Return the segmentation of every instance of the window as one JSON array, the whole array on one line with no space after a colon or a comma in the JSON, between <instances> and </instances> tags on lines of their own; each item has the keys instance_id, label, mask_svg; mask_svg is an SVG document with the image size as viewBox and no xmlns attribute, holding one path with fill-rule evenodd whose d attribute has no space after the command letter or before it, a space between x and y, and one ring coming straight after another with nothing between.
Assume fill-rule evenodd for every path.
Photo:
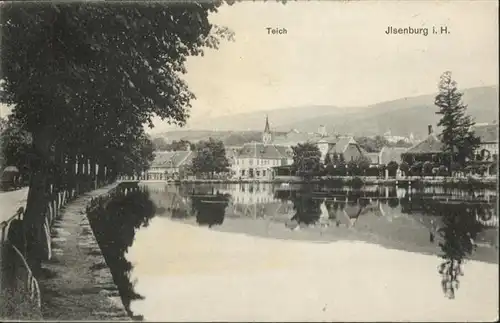
<instances>
[{"instance_id":1,"label":"window","mask_svg":"<svg viewBox=\"0 0 500 323\"><path fill-rule=\"evenodd\" d=\"M260 171L258 170L257 169L256 174L257 177L260 176Z\"/></svg>"},{"instance_id":2,"label":"window","mask_svg":"<svg viewBox=\"0 0 500 323\"><path fill-rule=\"evenodd\" d=\"M264 176L265 178L266 174L266 170L263 170L262 172L262 176Z\"/></svg>"},{"instance_id":3,"label":"window","mask_svg":"<svg viewBox=\"0 0 500 323\"><path fill-rule=\"evenodd\" d=\"M237 158L236 163L238 166L239 164L239 160Z\"/></svg>"},{"instance_id":4,"label":"window","mask_svg":"<svg viewBox=\"0 0 500 323\"><path fill-rule=\"evenodd\" d=\"M241 175L244 176L245 176L245 170L241 170Z\"/></svg>"},{"instance_id":5,"label":"window","mask_svg":"<svg viewBox=\"0 0 500 323\"><path fill-rule=\"evenodd\" d=\"M249 164L252 165L253 165L253 159L249 159Z\"/></svg>"}]
</instances>

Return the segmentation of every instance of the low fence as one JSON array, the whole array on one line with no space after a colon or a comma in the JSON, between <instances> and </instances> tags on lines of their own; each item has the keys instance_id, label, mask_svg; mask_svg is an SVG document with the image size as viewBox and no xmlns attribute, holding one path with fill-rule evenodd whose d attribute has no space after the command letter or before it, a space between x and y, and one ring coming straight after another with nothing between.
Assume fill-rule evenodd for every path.
<instances>
[{"instance_id":1,"label":"low fence","mask_svg":"<svg viewBox=\"0 0 500 323\"><path fill-rule=\"evenodd\" d=\"M37 313L41 313L41 295L37 279L33 274L32 270L28 264L25 253L25 248L26 244L23 226L23 222L25 211L22 207L12 217L7 220L0 223L1 234L0 247L0 318L14 319L31 318ZM50 197L44 212L43 231L40 251L44 252L42 259L50 260L52 256L51 227L60 214L61 209L70 201L77 197L77 190L63 190L59 192L54 192L52 186L50 189Z\"/></svg>"},{"instance_id":2,"label":"low fence","mask_svg":"<svg viewBox=\"0 0 500 323\"><path fill-rule=\"evenodd\" d=\"M131 181L125 181L121 182L115 187L110 190L106 193L95 197L92 197L88 204L86 208L86 213L88 214L93 211L97 208L101 207L106 206L106 204L113 200L114 196L126 194L143 189L138 185L138 181L129 180Z\"/></svg>"},{"instance_id":3,"label":"low fence","mask_svg":"<svg viewBox=\"0 0 500 323\"><path fill-rule=\"evenodd\" d=\"M1 234L0 247L0 292L2 301L0 303L0 318L33 318L39 316L41 308L41 295L37 279L33 275L32 271L27 262L23 252L24 246L24 241L22 233L22 221L24 214L24 208L20 208L14 216L7 220L0 223Z\"/></svg>"}]
</instances>

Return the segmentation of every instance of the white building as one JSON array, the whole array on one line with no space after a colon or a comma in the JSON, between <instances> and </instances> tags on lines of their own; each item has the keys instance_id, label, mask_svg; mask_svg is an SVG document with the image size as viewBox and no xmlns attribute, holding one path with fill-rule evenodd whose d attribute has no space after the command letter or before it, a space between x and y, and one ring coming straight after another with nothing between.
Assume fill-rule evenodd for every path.
<instances>
[{"instance_id":1,"label":"white building","mask_svg":"<svg viewBox=\"0 0 500 323\"><path fill-rule=\"evenodd\" d=\"M245 179L253 178L257 179L268 180L273 178L273 167L291 165L293 162L293 152L291 148L286 146L272 144L272 135L267 117L264 131L262 135L262 143L254 142L245 144L240 148L230 148L226 149L226 154L231 156L230 166L234 177Z\"/></svg>"},{"instance_id":2,"label":"white building","mask_svg":"<svg viewBox=\"0 0 500 323\"><path fill-rule=\"evenodd\" d=\"M476 152L477 154L481 154L483 150L488 151L491 159L494 155L498 157L498 150L499 145L498 138L498 124L482 124L476 124L472 129L476 136L480 137L480 145Z\"/></svg>"}]
</instances>

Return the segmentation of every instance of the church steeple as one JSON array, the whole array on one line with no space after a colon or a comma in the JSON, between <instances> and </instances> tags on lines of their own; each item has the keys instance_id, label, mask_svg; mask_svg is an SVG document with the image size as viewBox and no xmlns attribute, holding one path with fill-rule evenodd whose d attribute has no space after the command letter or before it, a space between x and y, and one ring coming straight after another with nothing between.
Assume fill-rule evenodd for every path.
<instances>
[{"instance_id":1,"label":"church steeple","mask_svg":"<svg viewBox=\"0 0 500 323\"><path fill-rule=\"evenodd\" d=\"M262 140L264 144L270 144L272 140L271 136L272 137L269 123L267 114L266 116L266 120L265 127L264 131L262 135Z\"/></svg>"},{"instance_id":2,"label":"church steeple","mask_svg":"<svg viewBox=\"0 0 500 323\"><path fill-rule=\"evenodd\" d=\"M270 128L268 119L268 115L266 115L266 121L265 126L264 133L270 133Z\"/></svg>"}]
</instances>

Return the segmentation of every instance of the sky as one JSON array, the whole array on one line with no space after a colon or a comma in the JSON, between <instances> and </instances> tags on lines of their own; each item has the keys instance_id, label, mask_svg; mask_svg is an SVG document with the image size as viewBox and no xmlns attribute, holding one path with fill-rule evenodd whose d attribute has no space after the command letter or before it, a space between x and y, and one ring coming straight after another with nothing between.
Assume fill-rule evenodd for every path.
<instances>
[{"instance_id":1,"label":"sky","mask_svg":"<svg viewBox=\"0 0 500 323\"><path fill-rule=\"evenodd\" d=\"M282 3L248 1L223 7L210 18L213 23L229 27L235 34L235 42L224 42L218 50L207 50L204 56L188 58L187 73L184 78L197 97L190 112L192 121L199 121L209 117L305 105L330 105L353 108L400 98L436 92L440 74L449 69L461 88L498 84L498 6L496 1L370 1L361 1L306 1ZM447 27L449 34L437 35L385 35L388 26L398 27ZM268 35L267 27L285 28L288 33L280 35ZM176 129L155 119L155 131Z\"/></svg>"},{"instance_id":2,"label":"sky","mask_svg":"<svg viewBox=\"0 0 500 323\"><path fill-rule=\"evenodd\" d=\"M183 76L197 99L192 101L191 120L195 123L208 117L308 105L328 105L357 108L384 101L436 92L439 75L449 69L461 88L498 84L498 3L492 0L478 1L416 1L365 1L301 1L284 4L273 2L246 1L230 6L226 5L210 18L213 23L226 26L235 32L235 42L222 42L219 50L206 49L204 57L189 57L187 64L188 73ZM449 35L385 35L388 26L417 28L422 27L447 26ZM155 132L176 129L155 118ZM288 33L280 35L268 35L267 27L285 28Z\"/></svg>"}]
</instances>

